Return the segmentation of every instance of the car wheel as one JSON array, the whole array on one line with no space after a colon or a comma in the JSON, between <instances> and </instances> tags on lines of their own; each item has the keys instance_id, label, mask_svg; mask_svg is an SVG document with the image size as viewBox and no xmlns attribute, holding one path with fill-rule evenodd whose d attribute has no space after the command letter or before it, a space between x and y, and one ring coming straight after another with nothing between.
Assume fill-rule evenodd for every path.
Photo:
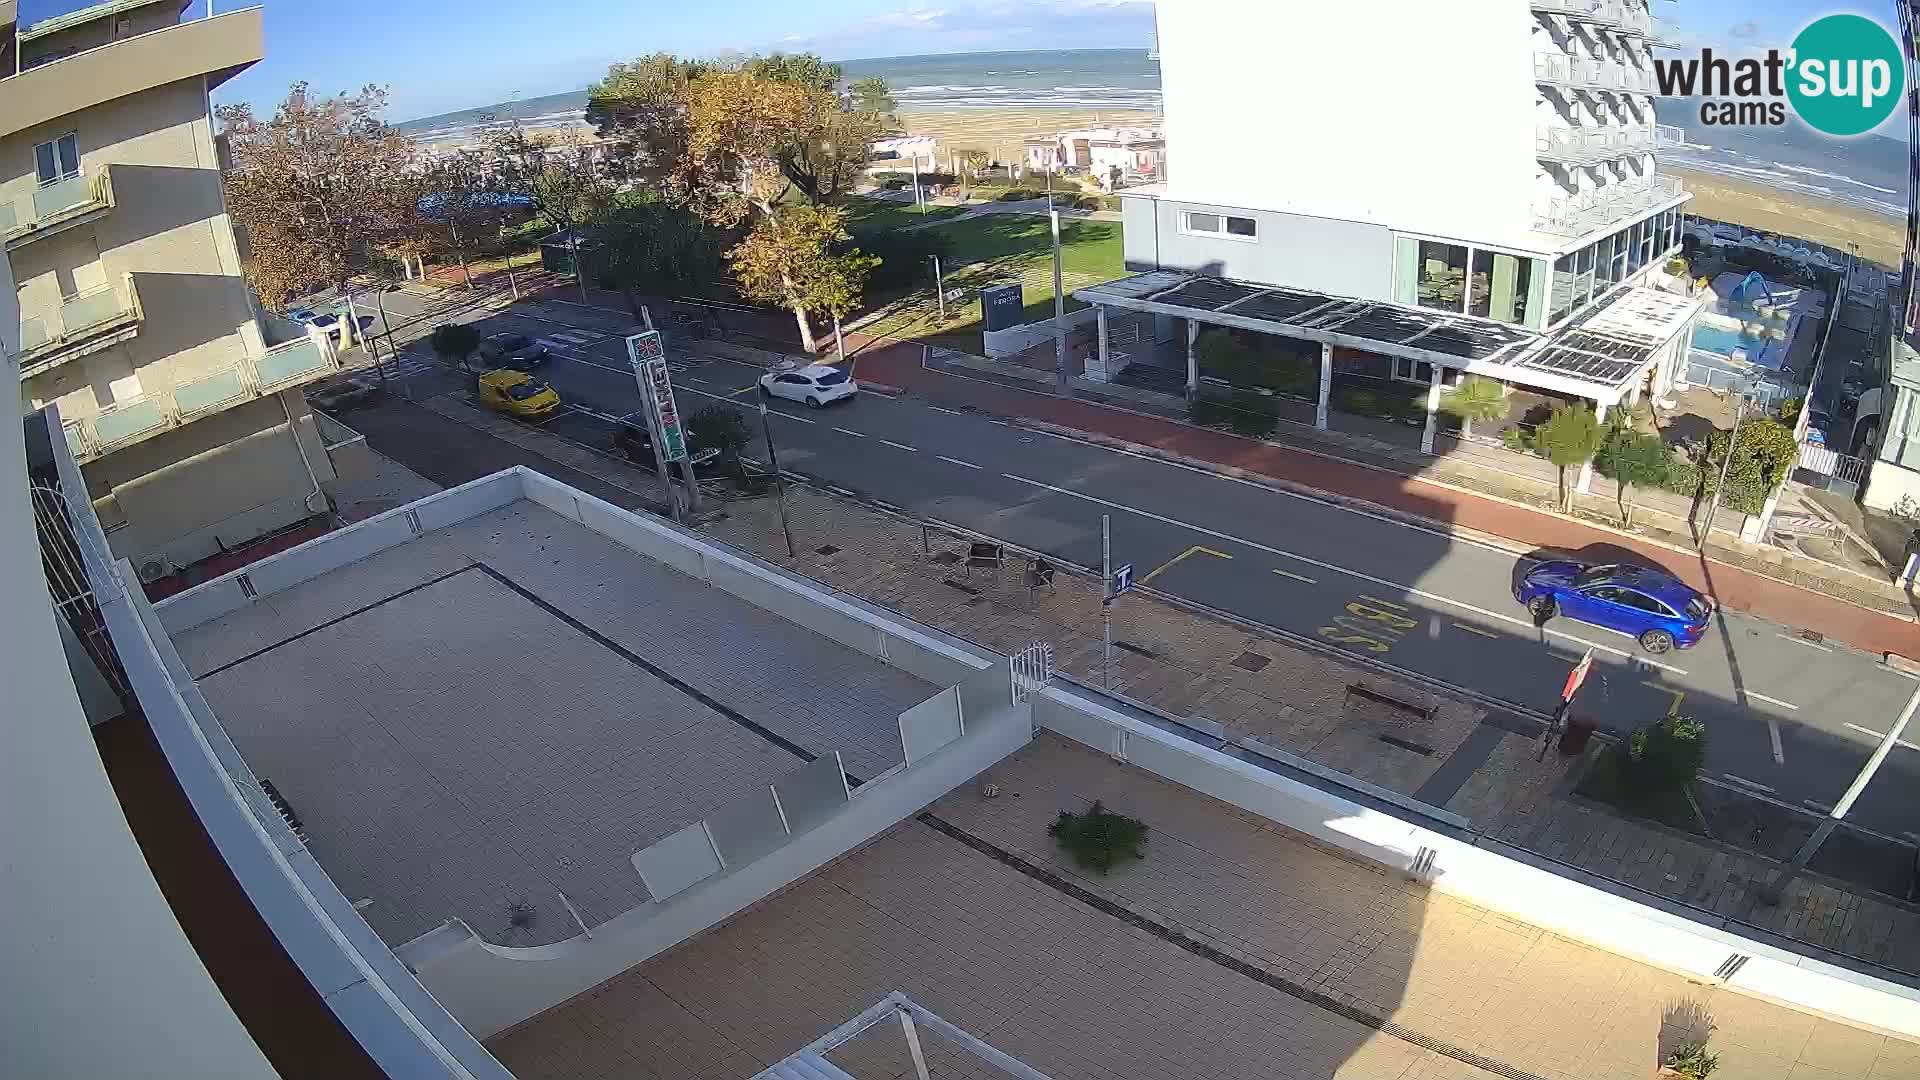
<instances>
[{"instance_id":1,"label":"car wheel","mask_svg":"<svg viewBox=\"0 0 1920 1080\"><path fill-rule=\"evenodd\" d=\"M1537 625L1543 624L1554 617L1557 613L1557 604L1551 596L1537 596L1528 602L1527 606Z\"/></svg>"},{"instance_id":2,"label":"car wheel","mask_svg":"<svg viewBox=\"0 0 1920 1080\"><path fill-rule=\"evenodd\" d=\"M811 408L817 409L823 406L820 399L816 396L809 395L806 399L806 404Z\"/></svg>"},{"instance_id":3,"label":"car wheel","mask_svg":"<svg viewBox=\"0 0 1920 1080\"><path fill-rule=\"evenodd\" d=\"M1671 633L1662 629L1652 629L1645 632L1640 636L1639 641L1643 649L1648 653L1657 655L1667 653L1673 649L1675 641Z\"/></svg>"}]
</instances>

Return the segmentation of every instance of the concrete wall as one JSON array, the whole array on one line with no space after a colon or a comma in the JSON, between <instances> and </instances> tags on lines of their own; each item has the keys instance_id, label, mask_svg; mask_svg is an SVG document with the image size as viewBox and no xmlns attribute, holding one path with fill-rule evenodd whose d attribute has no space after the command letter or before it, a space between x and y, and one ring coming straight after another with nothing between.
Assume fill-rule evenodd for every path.
<instances>
[{"instance_id":1,"label":"concrete wall","mask_svg":"<svg viewBox=\"0 0 1920 1080\"><path fill-rule=\"evenodd\" d=\"M1161 776L1274 821L1318 841L1404 874L1423 852L1433 853L1432 888L1560 934L1685 975L1914 1037L1920 1036L1920 991L1848 971L1706 925L1688 916L1629 900L1564 875L1563 868L1541 867L1351 802L1332 793L1275 774L1131 718L1100 703L1093 694L1056 683L1033 699L1034 723ZM1731 979L1719 980L1715 973L1733 955L1748 958Z\"/></svg>"},{"instance_id":2,"label":"concrete wall","mask_svg":"<svg viewBox=\"0 0 1920 1080\"><path fill-rule=\"evenodd\" d=\"M1183 270L1373 300L1392 300L1394 244L1393 230L1367 223L1152 197L1123 198L1125 222L1124 253L1128 268ZM1182 214L1189 210L1254 218L1257 236L1251 241L1182 232Z\"/></svg>"},{"instance_id":3,"label":"concrete wall","mask_svg":"<svg viewBox=\"0 0 1920 1080\"><path fill-rule=\"evenodd\" d=\"M1528 230L1534 174L1531 15L1523 3L1378 0L1309 4L1248 0L1182 0L1157 9L1171 198L1361 221L1399 229L1494 242Z\"/></svg>"},{"instance_id":4,"label":"concrete wall","mask_svg":"<svg viewBox=\"0 0 1920 1080\"><path fill-rule=\"evenodd\" d=\"M1019 325L996 331L984 331L982 335L985 354L990 358L1002 358L1012 356L1032 347L1053 341L1055 327L1051 320ZM1063 321L1070 329L1091 324L1097 320L1097 309L1089 307L1066 313ZM1041 372L1041 377L1049 382L1053 377L1052 372Z\"/></svg>"},{"instance_id":5,"label":"concrete wall","mask_svg":"<svg viewBox=\"0 0 1920 1080\"><path fill-rule=\"evenodd\" d=\"M22 67L32 66L43 58L59 56L107 44L114 40L115 16L96 18L45 35L28 42L21 49ZM118 37L124 37L159 29L178 23L180 11L178 5L168 2L146 4L123 13L119 17L127 20L127 28Z\"/></svg>"}]
</instances>

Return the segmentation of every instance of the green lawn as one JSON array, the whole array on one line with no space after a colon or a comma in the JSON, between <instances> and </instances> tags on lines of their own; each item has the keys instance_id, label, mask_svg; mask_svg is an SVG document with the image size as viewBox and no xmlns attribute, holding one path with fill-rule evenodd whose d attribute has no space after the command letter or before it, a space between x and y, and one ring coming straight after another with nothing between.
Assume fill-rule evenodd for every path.
<instances>
[{"instance_id":1,"label":"green lawn","mask_svg":"<svg viewBox=\"0 0 1920 1080\"><path fill-rule=\"evenodd\" d=\"M856 196L844 201L841 205L847 212L847 228L851 231L869 231L893 229L960 215L966 212L966 207L929 205L922 207Z\"/></svg>"}]
</instances>

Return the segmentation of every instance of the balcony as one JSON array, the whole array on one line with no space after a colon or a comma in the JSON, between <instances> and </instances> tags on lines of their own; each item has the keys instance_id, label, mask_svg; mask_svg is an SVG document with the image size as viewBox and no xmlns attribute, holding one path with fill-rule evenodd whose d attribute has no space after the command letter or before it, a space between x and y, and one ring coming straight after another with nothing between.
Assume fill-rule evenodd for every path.
<instances>
[{"instance_id":1,"label":"balcony","mask_svg":"<svg viewBox=\"0 0 1920 1080\"><path fill-rule=\"evenodd\" d=\"M72 453L79 462L92 461L125 446L272 393L330 375L339 369L333 352L312 338L301 338L176 385L169 390L155 390L109 406L93 417L66 421L64 426Z\"/></svg>"},{"instance_id":2,"label":"balcony","mask_svg":"<svg viewBox=\"0 0 1920 1080\"><path fill-rule=\"evenodd\" d=\"M120 289L108 284L63 299L56 308L31 314L23 312L20 326L18 355L22 377L34 375L65 362L137 336L143 316L132 274L127 274Z\"/></svg>"},{"instance_id":3,"label":"balcony","mask_svg":"<svg viewBox=\"0 0 1920 1080\"><path fill-rule=\"evenodd\" d=\"M1627 156L1649 152L1654 148L1656 139L1652 128L1647 125L1623 128L1612 127L1588 129L1547 128L1536 131L1536 159L1568 167L1590 166Z\"/></svg>"},{"instance_id":4,"label":"balcony","mask_svg":"<svg viewBox=\"0 0 1920 1080\"><path fill-rule=\"evenodd\" d=\"M1685 143L1684 128L1673 125L1657 125L1653 128L1655 149L1671 149L1683 147Z\"/></svg>"},{"instance_id":5,"label":"balcony","mask_svg":"<svg viewBox=\"0 0 1920 1080\"><path fill-rule=\"evenodd\" d=\"M1538 231L1565 237L1583 237L1671 203L1686 193L1677 177L1655 175L1641 179L1624 182L1558 199L1537 212L1534 228Z\"/></svg>"},{"instance_id":6,"label":"balcony","mask_svg":"<svg viewBox=\"0 0 1920 1080\"><path fill-rule=\"evenodd\" d=\"M110 211L116 203L108 168L100 168L89 174L83 173L40 185L28 195L0 202L0 237L4 237L6 250L11 251L70 227L92 221Z\"/></svg>"},{"instance_id":7,"label":"balcony","mask_svg":"<svg viewBox=\"0 0 1920 1080\"><path fill-rule=\"evenodd\" d=\"M1650 73L1630 64L1543 50L1535 55L1534 68L1537 83L1587 91L1645 94L1653 91L1653 79Z\"/></svg>"}]
</instances>

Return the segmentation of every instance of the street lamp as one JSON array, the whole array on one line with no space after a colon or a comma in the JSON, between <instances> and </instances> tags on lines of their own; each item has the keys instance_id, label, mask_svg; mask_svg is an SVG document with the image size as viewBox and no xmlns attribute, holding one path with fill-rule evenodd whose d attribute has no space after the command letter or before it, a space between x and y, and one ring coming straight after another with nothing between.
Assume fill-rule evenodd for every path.
<instances>
[{"instance_id":1,"label":"street lamp","mask_svg":"<svg viewBox=\"0 0 1920 1080\"><path fill-rule=\"evenodd\" d=\"M1702 550L1706 547L1721 502L1730 468L1737 446L1737 441L1748 399L1754 388L1758 378L1755 373L1743 377L1734 384L1735 410L1734 424L1723 459L1722 465L1705 523L1696 533L1697 547Z\"/></svg>"}]
</instances>

